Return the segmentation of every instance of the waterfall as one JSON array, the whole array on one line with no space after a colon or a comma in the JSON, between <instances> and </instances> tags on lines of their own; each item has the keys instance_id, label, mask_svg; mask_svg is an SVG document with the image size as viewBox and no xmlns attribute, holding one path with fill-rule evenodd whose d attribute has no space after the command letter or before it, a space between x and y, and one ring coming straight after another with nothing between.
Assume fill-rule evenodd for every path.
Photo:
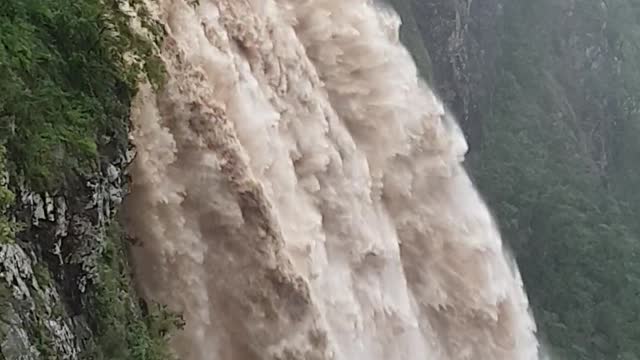
<instances>
[{"instance_id":1,"label":"waterfall","mask_svg":"<svg viewBox=\"0 0 640 360\"><path fill-rule=\"evenodd\" d=\"M516 264L503 247L495 221L461 165L467 148L463 134L429 87L419 78L411 56L398 40L399 18L391 11L365 0L148 0L147 8L167 29L160 51L167 72L166 83L158 90L143 82L132 106L132 139L137 154L130 167L131 185L125 205L128 232L141 243L131 249L138 285L143 296L183 313L186 327L173 337L171 346L180 360L318 359L355 360L533 360L539 358L534 323Z\"/></svg>"}]
</instances>

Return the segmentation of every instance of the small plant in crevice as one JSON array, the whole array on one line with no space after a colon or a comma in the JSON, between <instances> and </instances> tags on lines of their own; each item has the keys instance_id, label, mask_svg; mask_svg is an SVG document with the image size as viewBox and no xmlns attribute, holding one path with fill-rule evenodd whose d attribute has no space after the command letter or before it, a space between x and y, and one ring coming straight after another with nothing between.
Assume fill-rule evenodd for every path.
<instances>
[{"instance_id":1,"label":"small plant in crevice","mask_svg":"<svg viewBox=\"0 0 640 360\"><path fill-rule=\"evenodd\" d=\"M94 359L173 360L173 356L168 348L167 343L172 333L180 329L184 323L179 315L171 312L164 306L157 304L147 304L139 300L131 283L130 270L127 260L126 245L123 233L118 224L114 222L110 227L102 257L99 266L99 280L91 290L91 302L95 310L92 320L95 328L96 342L90 352Z\"/></svg>"}]
</instances>

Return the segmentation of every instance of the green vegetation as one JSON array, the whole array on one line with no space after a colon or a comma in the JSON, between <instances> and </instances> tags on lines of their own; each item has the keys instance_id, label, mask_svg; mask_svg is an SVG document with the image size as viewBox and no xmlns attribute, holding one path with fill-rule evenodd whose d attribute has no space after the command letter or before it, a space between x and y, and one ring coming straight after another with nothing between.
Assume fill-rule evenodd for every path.
<instances>
[{"instance_id":1,"label":"green vegetation","mask_svg":"<svg viewBox=\"0 0 640 360\"><path fill-rule=\"evenodd\" d=\"M15 197L8 186L7 179L1 179L0 182L0 245L10 243L14 241L17 228L16 224L11 220L7 214L7 211L14 201ZM6 171L5 150L0 143L0 177L4 177Z\"/></svg>"},{"instance_id":2,"label":"green vegetation","mask_svg":"<svg viewBox=\"0 0 640 360\"><path fill-rule=\"evenodd\" d=\"M167 336L174 330L182 325L180 317L170 312L164 307L154 304L147 309L145 314L140 308L130 281L129 273L123 235L118 226L113 225L109 233L110 240L103 254L100 265L100 282L94 285L92 301L93 315L96 325L96 342L87 355L96 360L167 360L173 359L167 347Z\"/></svg>"},{"instance_id":3,"label":"green vegetation","mask_svg":"<svg viewBox=\"0 0 640 360\"><path fill-rule=\"evenodd\" d=\"M12 296L10 289L7 286L5 282L0 282L0 343L3 342L6 336L6 330L7 324L9 320L8 317L11 310L11 305L10 300ZM1 352L0 353L0 359L3 359Z\"/></svg>"},{"instance_id":4,"label":"green vegetation","mask_svg":"<svg viewBox=\"0 0 640 360\"><path fill-rule=\"evenodd\" d=\"M504 234L514 247L542 335L559 359L640 359L640 233L637 221L640 208L640 199L635 188L639 184L640 122L638 115L640 100L640 72L635 61L640 53L640 3L629 0L619 1L607 8L604 2L589 0L575 2L575 6L556 0L514 1L506 4L500 30L502 49L492 115L484 125L482 149L474 160L474 173L500 221Z\"/></svg>"},{"instance_id":5,"label":"green vegetation","mask_svg":"<svg viewBox=\"0 0 640 360\"><path fill-rule=\"evenodd\" d=\"M45 288L53 284L50 273L47 267L42 263L37 263L33 265L33 273L36 280L41 287Z\"/></svg>"},{"instance_id":6,"label":"green vegetation","mask_svg":"<svg viewBox=\"0 0 640 360\"><path fill-rule=\"evenodd\" d=\"M95 170L98 160L99 148L114 140L126 141L127 120L129 104L140 69L133 66L126 66L123 55L127 50L137 53L143 61L142 66L156 83L162 81L162 66L152 54L152 44L131 32L126 25L128 19L118 11L117 2L92 0L75 1L69 0L19 0L0 3L0 141L7 149L8 166L11 175L23 177L34 191L56 188L68 175Z\"/></svg>"},{"instance_id":7,"label":"green vegetation","mask_svg":"<svg viewBox=\"0 0 640 360\"><path fill-rule=\"evenodd\" d=\"M635 64L640 55L640 1L560 0L515 0L504 3L498 31L501 50L497 65L497 85L490 104L481 104L492 112L483 125L481 149L472 156L472 172L497 215L504 234L515 250L541 332L561 360L640 360L640 192L636 191L640 178L640 68ZM14 241L18 228L7 213L15 201L12 190L22 181L35 192L60 190L79 175L97 172L108 147L125 148L129 107L137 79L143 71L157 88L164 82L164 67L153 51L164 35L163 27L154 22L138 0L0 0L0 179L0 245ZM140 306L131 284L123 236L114 221L99 263L99 280L89 286L87 296L90 323L95 335L83 358L93 359L162 360L171 358L166 346L167 335L181 324L179 318L158 305ZM411 49L422 74L431 78L432 61L418 31L421 19L411 15L416 1L389 0L406 20L400 37ZM43 325L49 316L58 317L64 310L57 307L48 315L42 299L36 299L34 341L44 358L57 358L49 332ZM127 1L151 35L150 41L131 32L127 25L129 18L118 9L118 2ZM41 263L33 268L38 282L45 287L53 284L49 270ZM0 304L7 303L11 292L0 283ZM454 15L463 2L442 0ZM141 62L127 65L124 53L136 54ZM4 180L5 169L11 184Z\"/></svg>"},{"instance_id":8,"label":"green vegetation","mask_svg":"<svg viewBox=\"0 0 640 360\"><path fill-rule=\"evenodd\" d=\"M44 263L39 262L32 265L34 279L38 284L38 288L31 288L31 294L35 308L33 312L30 324L27 328L31 341L36 347L40 355L44 359L56 359L58 355L55 348L55 341L50 329L46 325L49 320L61 320L57 318L60 314L54 314L51 305L47 296L47 290L55 284L52 281L50 272Z\"/></svg>"},{"instance_id":9,"label":"green vegetation","mask_svg":"<svg viewBox=\"0 0 640 360\"><path fill-rule=\"evenodd\" d=\"M392 0L399 10L412 4L417 11L402 13L407 23L417 22L433 58L436 85L447 99L464 98L483 113L472 117L466 127L468 137L481 144L470 156L471 172L496 214L504 234L516 254L543 340L550 345L556 360L640 360L640 193L636 189L640 181L640 97L640 0L603 1L599 0L525 0L473 2L462 0ZM449 48L453 33L466 30L457 50ZM454 74L447 73L453 67L451 58L456 58L455 71L466 80L479 80L483 83L457 82ZM405 42L415 54L421 50L405 38ZM500 51L490 54L495 40ZM463 111L461 104L451 103L452 108ZM496 63L482 63L496 55Z\"/></svg>"},{"instance_id":10,"label":"green vegetation","mask_svg":"<svg viewBox=\"0 0 640 360\"><path fill-rule=\"evenodd\" d=\"M123 100L129 96L129 88L121 75L110 51L116 44L114 37L104 36L106 26L99 3L66 1L25 1L3 2L0 6L0 137L7 147L11 175L22 176L37 190L54 187L62 182L68 170L79 171L96 163L99 135L108 132L107 128L118 130L126 128L118 122L126 121L127 104Z\"/></svg>"},{"instance_id":11,"label":"green vegetation","mask_svg":"<svg viewBox=\"0 0 640 360\"><path fill-rule=\"evenodd\" d=\"M12 190L22 183L35 192L57 192L89 175L99 172L100 164L108 160L113 149L126 150L130 101L139 77L143 72L157 88L164 82L164 65L154 53L154 46L160 42L164 34L162 26L154 22L138 0L13 0L0 2L0 173L7 173L10 183L0 182L0 244L14 241L18 229L7 214L14 202ZM85 358L93 359L162 360L171 358L166 346L168 333L179 324L178 317L155 304L143 311L131 286L123 236L113 228L100 261L98 280L87 288L88 316L94 335ZM46 320L60 316L64 311L62 304L51 304L51 312L45 306L46 299L38 299L29 331L43 358L56 360L59 356L45 324ZM134 33L128 27L129 17L120 10L119 3L127 1L150 34L150 40ZM56 286L46 265L38 261L34 268L36 278L43 287ZM137 59L133 64L124 60L127 52Z\"/></svg>"}]
</instances>

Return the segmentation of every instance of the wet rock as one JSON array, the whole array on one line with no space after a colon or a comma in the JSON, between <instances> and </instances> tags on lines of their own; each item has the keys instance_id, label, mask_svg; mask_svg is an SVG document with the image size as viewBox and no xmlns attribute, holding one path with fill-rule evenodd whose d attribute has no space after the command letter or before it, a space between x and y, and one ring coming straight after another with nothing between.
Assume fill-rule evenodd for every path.
<instances>
[{"instance_id":1,"label":"wet rock","mask_svg":"<svg viewBox=\"0 0 640 360\"><path fill-rule=\"evenodd\" d=\"M96 173L67 179L66 183L54 191L41 193L34 192L22 183L13 184L18 195L11 216L24 225L24 229L18 233L15 243L0 245L0 285L7 288L9 295L8 304L3 311L0 327L0 345L5 360L41 359L44 355L63 360L81 359L85 344L93 343L90 320L93 309L88 308L87 296L91 285L97 281L99 276L99 262L104 250L109 225L124 197L122 167L127 165L125 150L110 153L111 161L106 163ZM39 351L40 346L46 346L46 352Z\"/></svg>"},{"instance_id":2,"label":"wet rock","mask_svg":"<svg viewBox=\"0 0 640 360\"><path fill-rule=\"evenodd\" d=\"M31 342L30 337L25 329L25 325L20 317L15 311L11 303L3 305L5 306L3 319L0 323L0 333L4 334L4 338L0 344L0 349L4 358L8 359L25 360L35 360L40 359L40 354L36 347Z\"/></svg>"},{"instance_id":3,"label":"wet rock","mask_svg":"<svg viewBox=\"0 0 640 360\"><path fill-rule=\"evenodd\" d=\"M60 308L61 300L54 283L41 283L50 279L46 276L39 279L34 270L33 262L34 254L28 255L23 248L16 244L5 244L0 246L0 277L5 283L1 285L9 290L11 296L4 306L3 322L6 328L1 332L7 334L1 346L2 352L6 359L39 359L39 352L34 345L42 341L33 337L44 336L52 341L50 345L54 350L60 359L77 359L79 351L75 338L70 326L70 321L66 319L64 313L56 314L54 309ZM47 271L42 267L40 271Z\"/></svg>"}]
</instances>

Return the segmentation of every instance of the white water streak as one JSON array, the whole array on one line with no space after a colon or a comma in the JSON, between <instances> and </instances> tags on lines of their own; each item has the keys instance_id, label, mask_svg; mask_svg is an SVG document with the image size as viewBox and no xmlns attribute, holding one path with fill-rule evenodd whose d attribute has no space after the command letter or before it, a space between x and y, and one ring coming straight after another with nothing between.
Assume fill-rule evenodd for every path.
<instances>
[{"instance_id":1,"label":"white water streak","mask_svg":"<svg viewBox=\"0 0 640 360\"><path fill-rule=\"evenodd\" d=\"M158 94L143 84L132 109L133 139L138 154L131 168L131 193L126 202L129 232L144 243L134 250L138 282L145 296L184 312L187 326L172 342L180 359L354 359L537 360L535 328L517 269L505 253L493 219L460 164L467 149L463 135L429 88L419 80L409 53L398 43L398 17L363 0L200 0L197 6L182 0L157 0L147 5L169 30L161 53L168 70L168 81Z\"/></svg>"}]
</instances>

